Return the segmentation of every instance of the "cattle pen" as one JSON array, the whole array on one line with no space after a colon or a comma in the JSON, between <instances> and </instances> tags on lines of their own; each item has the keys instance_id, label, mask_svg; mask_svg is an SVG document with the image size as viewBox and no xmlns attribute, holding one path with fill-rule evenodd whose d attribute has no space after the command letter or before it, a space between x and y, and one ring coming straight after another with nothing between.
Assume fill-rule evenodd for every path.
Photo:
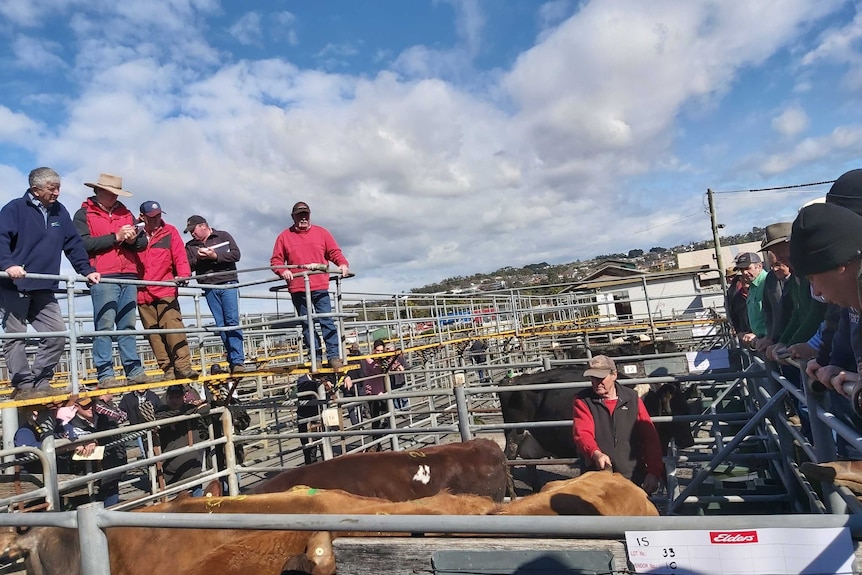
<instances>
[{"instance_id":1,"label":"cattle pen","mask_svg":"<svg viewBox=\"0 0 862 575\"><path fill-rule=\"evenodd\" d=\"M427 534L423 537L344 537L332 542L339 573L516 573L521 566L533 564L537 573L600 564L606 573L643 572L634 563L625 535L637 532L848 529L855 550L862 535L858 497L842 483L812 482L800 470L804 464L839 460L841 449L862 449L860 434L845 414L859 404L860 390L848 389L852 403L822 391L795 365L776 366L734 346L713 285L656 298L644 284L643 297L618 298L608 305L594 287L551 294L529 289L470 294L362 294L343 289L349 282L333 275L334 315L345 343L359 345L358 361L403 355L408 366L402 384L387 372L382 396L347 395L333 373L334 392L321 381L317 390L297 392L297 377L311 372L330 373L303 344L299 324L314 317L297 317L281 289L251 293L269 279L251 279L241 283L243 303L263 311L243 314L244 343L250 371L234 389L225 389L229 374L210 374L212 366L223 362L220 334L200 305L202 285L180 289L194 361L203 373L199 389L215 398L211 415L185 414L94 433L86 439L127 448L128 463L107 469L88 463L83 474L60 473L57 462L81 443L48 436L37 446L15 447L18 413L39 403L8 398L2 404L4 491L0 524L7 526L53 525L79 530L82 574L110 574L106 528L125 526L256 530L337 531ZM655 423L686 423L692 431L693 445L683 447L672 441L665 457L666 483L652 499L661 517L488 517L408 516L253 514L145 514L128 512L219 479L234 496L273 472L302 465L309 453L321 459L374 450L405 450L486 436L504 445L506 434L542 428L571 429L572 419L506 423L501 413L498 392L586 388L588 381L571 381L518 385L517 375L585 364L585 356L612 351L626 385L653 387L672 384L687 392L688 414L655 415ZM69 343L55 379L58 398L102 395L93 385L91 317L84 308L80 278L59 277L67 284L65 303ZM519 496L538 488L540 482L579 474L576 457L517 459L510 455ZM160 482L160 466L178 455L203 453L201 473L174 484ZM197 434L185 448L163 453L156 449L159 426L195 421ZM96 499L100 479L123 476L121 502L107 510ZM394 344L395 351L372 357L370 343L378 338ZM148 388L161 392L172 381L119 387L116 393ZM811 423L806 429L784 409L790 399ZM139 329L140 355L153 370L152 356ZM469 348L477 339L487 345L483 362ZM475 570L475 562L497 566L494 559L479 552L493 552L505 565ZM385 409L370 415L365 404L383 401ZM0 573L16 572L22 564L11 560ZM234 424L236 417L248 417L248 426L239 431ZM835 560L825 548L819 566ZM852 572L862 572L858 558Z\"/></svg>"}]
</instances>

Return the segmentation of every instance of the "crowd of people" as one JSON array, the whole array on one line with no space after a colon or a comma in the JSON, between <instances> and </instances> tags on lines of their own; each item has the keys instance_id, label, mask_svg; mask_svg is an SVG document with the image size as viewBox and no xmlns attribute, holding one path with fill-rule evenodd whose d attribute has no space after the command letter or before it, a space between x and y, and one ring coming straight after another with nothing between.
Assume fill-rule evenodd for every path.
<instances>
[{"instance_id":1,"label":"crowd of people","mask_svg":"<svg viewBox=\"0 0 862 575\"><path fill-rule=\"evenodd\" d=\"M740 253L727 271L728 286L727 299L728 316L740 343L776 365L789 381L801 386L802 374L794 364L801 364L809 378L821 383L826 389L828 410L862 433L862 421L857 417L848 400L848 385L858 381L859 368L862 363L862 335L858 328L859 324L862 248L862 169L853 169L845 173L835 180L825 198L808 203L801 208L793 222L777 222L768 226L761 247L761 256L755 253ZM840 458L862 459L861 455L837 435L837 451ZM804 434L810 438L810 423L807 408L793 404Z\"/></svg>"},{"instance_id":2,"label":"crowd of people","mask_svg":"<svg viewBox=\"0 0 862 575\"><path fill-rule=\"evenodd\" d=\"M242 254L231 233L212 228L204 216L190 215L183 230L192 237L185 244L178 229L165 221L160 201L143 201L136 217L119 199L133 196L118 176L102 173L97 181L83 184L95 191L73 215L58 201L61 182L56 170L45 167L31 171L27 192L0 209L0 268L6 273L0 280L0 309L5 333L26 333L28 323L38 332L65 331L63 316L54 293L59 286L59 280L35 278L27 274L59 275L62 253L79 274L85 275L90 289L96 331L130 331L129 335L96 335L92 346L98 388L108 389L121 383L116 376L113 348L115 340L127 383L137 384L150 382L137 353L134 331L138 318L145 329L173 330L147 335L163 380L197 379L200 374L193 368L178 298L178 289L194 277L204 293L224 345L227 364L232 374L243 373L245 361L237 291L237 264ZM297 202L292 209L293 225L283 231L276 240L270 264L277 276L285 278L298 316L307 315L310 300L322 332L329 366L337 370L344 366L328 293L329 276L324 273L310 275L311 293L307 300L302 272L312 265L325 267L332 261L345 276L349 273L349 263L331 234L323 227L311 224L310 208L306 202ZM49 385L65 345L65 337L42 337L31 366L27 357L24 339L4 339L3 350L16 399L46 398L54 394ZM303 324L303 335L307 347L319 355L323 351L314 330ZM138 279L153 283L137 286Z\"/></svg>"}]
</instances>

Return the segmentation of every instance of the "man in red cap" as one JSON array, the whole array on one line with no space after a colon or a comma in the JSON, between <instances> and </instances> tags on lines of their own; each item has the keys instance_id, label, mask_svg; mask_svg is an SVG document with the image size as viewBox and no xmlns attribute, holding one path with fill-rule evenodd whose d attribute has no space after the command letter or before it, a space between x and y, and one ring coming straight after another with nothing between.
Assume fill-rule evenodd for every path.
<instances>
[{"instance_id":1,"label":"man in red cap","mask_svg":"<svg viewBox=\"0 0 862 575\"><path fill-rule=\"evenodd\" d=\"M332 261L339 268L343 277L349 273L349 264L335 240L325 228L311 224L309 205L304 202L297 202L292 209L293 225L281 233L276 240L270 262L273 267L288 265L327 264ZM318 317L326 349L326 354L330 367L337 370L342 368L344 364L340 357L339 337L333 317ZM312 305L316 314L329 314L332 310L328 291L329 279L328 274L309 274ZM303 276L293 274L290 269L273 269L275 273L287 281L297 315L304 316L308 314ZM303 336L307 347L314 350L316 356L320 357L320 342L315 334L310 333L308 322L302 322Z\"/></svg>"}]
</instances>

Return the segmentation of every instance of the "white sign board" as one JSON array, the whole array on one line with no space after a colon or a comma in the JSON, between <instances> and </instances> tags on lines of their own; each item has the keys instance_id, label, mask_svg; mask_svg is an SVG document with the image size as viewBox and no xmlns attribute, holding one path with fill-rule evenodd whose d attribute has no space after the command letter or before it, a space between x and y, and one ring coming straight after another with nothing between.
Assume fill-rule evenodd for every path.
<instances>
[{"instance_id":1,"label":"white sign board","mask_svg":"<svg viewBox=\"0 0 862 575\"><path fill-rule=\"evenodd\" d=\"M690 352L686 352L686 357L690 374L698 374L703 373L708 370L727 369L730 367L730 362L728 350L724 349L708 350Z\"/></svg>"},{"instance_id":2,"label":"white sign board","mask_svg":"<svg viewBox=\"0 0 862 575\"><path fill-rule=\"evenodd\" d=\"M763 575L843 573L852 574L854 557L853 543L848 528L795 529L783 528L743 529L734 530L692 530L625 532L629 560L637 573L695 575Z\"/></svg>"}]
</instances>

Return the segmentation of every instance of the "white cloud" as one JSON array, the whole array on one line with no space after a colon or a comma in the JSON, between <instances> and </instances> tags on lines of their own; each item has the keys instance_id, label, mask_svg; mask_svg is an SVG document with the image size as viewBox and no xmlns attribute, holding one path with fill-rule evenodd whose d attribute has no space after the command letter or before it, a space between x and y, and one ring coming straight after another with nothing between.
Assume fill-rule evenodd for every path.
<instances>
[{"instance_id":1,"label":"white cloud","mask_svg":"<svg viewBox=\"0 0 862 575\"><path fill-rule=\"evenodd\" d=\"M784 136L795 136L805 131L808 127L810 122L807 113L798 105L793 105L786 108L777 116L772 119L772 126L775 131Z\"/></svg>"},{"instance_id":2,"label":"white cloud","mask_svg":"<svg viewBox=\"0 0 862 575\"><path fill-rule=\"evenodd\" d=\"M841 164L841 159L858 159L858 150L862 140L862 127L856 126L838 127L827 135L817 138L807 138L798 143L792 150L783 154L775 154L766 158L761 167L761 173L768 175L782 173L795 166L831 156L835 165Z\"/></svg>"},{"instance_id":3,"label":"white cloud","mask_svg":"<svg viewBox=\"0 0 862 575\"><path fill-rule=\"evenodd\" d=\"M66 64L57 53L61 48L60 44L54 41L22 35L15 38L12 45L16 66L44 74L55 73L59 70L66 68Z\"/></svg>"},{"instance_id":4,"label":"white cloud","mask_svg":"<svg viewBox=\"0 0 862 575\"><path fill-rule=\"evenodd\" d=\"M541 5L538 12L538 20L540 29L544 30L558 24L570 13L571 7L571 0L552 0Z\"/></svg>"},{"instance_id":5,"label":"white cloud","mask_svg":"<svg viewBox=\"0 0 862 575\"><path fill-rule=\"evenodd\" d=\"M485 19L479 4L478 0L449 0L455 9L456 15L456 27L461 44L464 46L471 57L475 57L480 51L482 42L482 34L484 27Z\"/></svg>"},{"instance_id":6,"label":"white cloud","mask_svg":"<svg viewBox=\"0 0 862 575\"><path fill-rule=\"evenodd\" d=\"M229 33L240 43L246 45L260 45L260 39L262 34L261 25L261 17L259 13L255 12L249 12L245 14L228 29Z\"/></svg>"},{"instance_id":7,"label":"white cloud","mask_svg":"<svg viewBox=\"0 0 862 575\"><path fill-rule=\"evenodd\" d=\"M286 39L289 45L295 46L299 44L298 34L295 27L297 20L296 16L290 12L286 11L273 13L270 17L271 29L271 34L276 37L282 37Z\"/></svg>"},{"instance_id":8,"label":"white cloud","mask_svg":"<svg viewBox=\"0 0 862 575\"><path fill-rule=\"evenodd\" d=\"M21 113L14 112L4 106L0 105L0 142L13 143L27 149L31 149L36 143L41 135L42 127L40 123Z\"/></svg>"}]
</instances>

